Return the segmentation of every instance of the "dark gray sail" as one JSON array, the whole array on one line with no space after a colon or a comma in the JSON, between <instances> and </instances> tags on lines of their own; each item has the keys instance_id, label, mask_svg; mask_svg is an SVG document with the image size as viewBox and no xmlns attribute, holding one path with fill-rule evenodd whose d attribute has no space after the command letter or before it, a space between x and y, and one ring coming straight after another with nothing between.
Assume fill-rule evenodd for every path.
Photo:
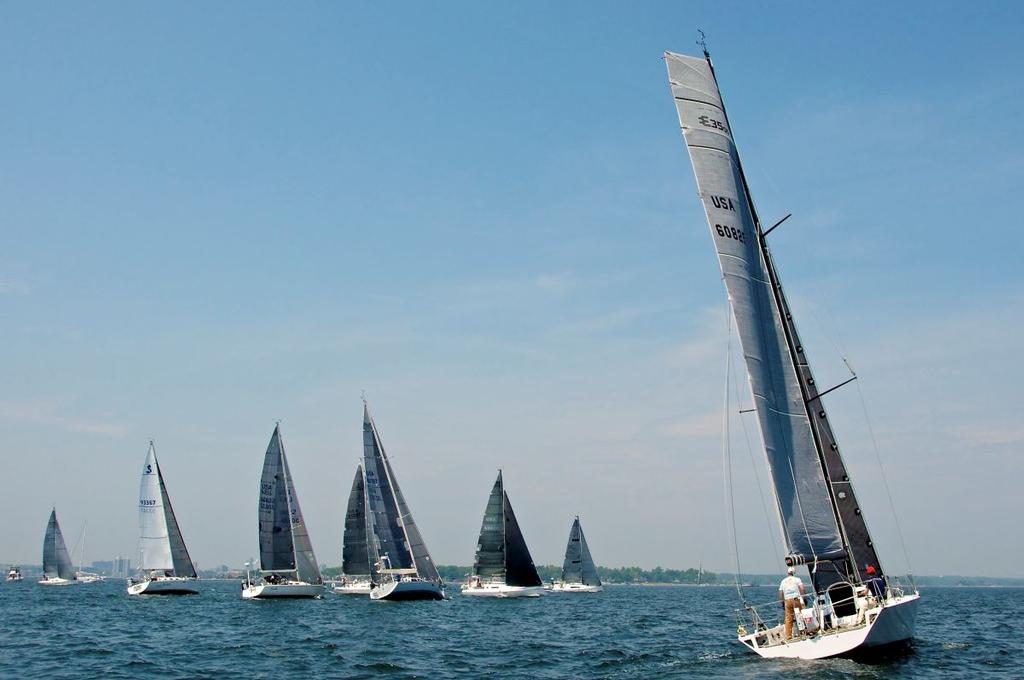
<instances>
[{"instance_id":1,"label":"dark gray sail","mask_svg":"<svg viewBox=\"0 0 1024 680\"><path fill-rule=\"evenodd\" d=\"M364 467L368 517L373 540L368 541L369 556L376 563L386 554L392 569L415 569L420 579L439 582L440 577L401 491L366 405L364 403ZM378 579L374 569L373 579Z\"/></svg>"},{"instance_id":2,"label":"dark gray sail","mask_svg":"<svg viewBox=\"0 0 1024 680\"><path fill-rule=\"evenodd\" d=\"M520 529L503 484L502 472L500 471L490 494L481 527L474 563L474 574L481 577L502 580L508 585L528 587L542 585L541 581Z\"/></svg>"},{"instance_id":3,"label":"dark gray sail","mask_svg":"<svg viewBox=\"0 0 1024 680\"><path fill-rule=\"evenodd\" d=\"M310 583L318 584L322 583L322 578L304 520L288 462L284 452L283 443L280 443L281 459L286 478L292 538L295 554L296 571L298 580Z\"/></svg>"},{"instance_id":4,"label":"dark gray sail","mask_svg":"<svg viewBox=\"0 0 1024 680\"><path fill-rule=\"evenodd\" d=\"M779 281L748 188L710 60L665 53L669 77L686 145L691 159L736 322L788 548L788 562L832 563L832 569L814 569L816 589L847 577L854 577L868 564L880 566L838 450Z\"/></svg>"},{"instance_id":5,"label":"dark gray sail","mask_svg":"<svg viewBox=\"0 0 1024 680\"><path fill-rule=\"evenodd\" d=\"M513 511L506 491L503 500L505 530L505 581L507 585L524 587L541 586L542 582L537 571Z\"/></svg>"},{"instance_id":6,"label":"dark gray sail","mask_svg":"<svg viewBox=\"0 0 1024 680\"><path fill-rule=\"evenodd\" d=\"M562 581L566 583L580 583L587 585L600 586L601 582L580 524L579 518L577 515L571 528L562 569Z\"/></svg>"},{"instance_id":7,"label":"dark gray sail","mask_svg":"<svg viewBox=\"0 0 1024 680\"><path fill-rule=\"evenodd\" d=\"M54 508L49 518L44 538L43 553L43 573L48 578L59 578L69 580L75 580L76 576Z\"/></svg>"},{"instance_id":8,"label":"dark gray sail","mask_svg":"<svg viewBox=\"0 0 1024 680\"><path fill-rule=\"evenodd\" d=\"M259 515L261 570L266 571L294 571L298 580L310 583L323 583L304 522L285 454L279 424L273 433L265 455L260 491Z\"/></svg>"},{"instance_id":9,"label":"dark gray sail","mask_svg":"<svg viewBox=\"0 0 1024 680\"><path fill-rule=\"evenodd\" d=\"M488 499L480 531L474 563L474 574L481 577L503 579L505 575L505 540L504 497L502 475L500 470Z\"/></svg>"},{"instance_id":10,"label":"dark gray sail","mask_svg":"<svg viewBox=\"0 0 1024 680\"><path fill-rule=\"evenodd\" d=\"M167 492L161 469L157 460L157 473L159 481L159 485L168 532L168 537L175 576L181 577L196 578L197 574L193 563L186 547Z\"/></svg>"},{"instance_id":11,"label":"dark gray sail","mask_svg":"<svg viewBox=\"0 0 1024 680\"><path fill-rule=\"evenodd\" d=\"M342 570L344 574L352 576L366 576L371 573L367 542L367 523L365 490L363 470L361 464L357 468L348 500L343 539L343 559Z\"/></svg>"}]
</instances>

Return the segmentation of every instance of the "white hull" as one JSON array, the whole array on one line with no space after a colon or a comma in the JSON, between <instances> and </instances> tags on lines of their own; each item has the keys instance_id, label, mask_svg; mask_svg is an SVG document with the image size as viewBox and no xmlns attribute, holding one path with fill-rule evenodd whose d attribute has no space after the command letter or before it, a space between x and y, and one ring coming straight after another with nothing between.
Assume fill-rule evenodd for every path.
<instances>
[{"instance_id":1,"label":"white hull","mask_svg":"<svg viewBox=\"0 0 1024 680\"><path fill-rule=\"evenodd\" d=\"M179 577L162 577L155 580L148 580L136 582L130 581L127 587L127 594L132 595L178 595L197 594L198 591L195 586L196 579Z\"/></svg>"},{"instance_id":2,"label":"white hull","mask_svg":"<svg viewBox=\"0 0 1024 680\"><path fill-rule=\"evenodd\" d=\"M385 582L371 589L369 594L372 600L400 601L405 600L441 600L445 598L444 590L440 585L431 581L417 580L406 580Z\"/></svg>"},{"instance_id":3,"label":"white hull","mask_svg":"<svg viewBox=\"0 0 1024 680\"><path fill-rule=\"evenodd\" d=\"M871 649L908 641L913 635L920 595L911 594L890 599L881 606L865 611L865 623L846 629L841 627L803 638L796 635L794 623L794 638L788 642L778 642L783 636L782 625L766 630L738 637L741 642L764 658L792 658L810 660L837 656L869 653Z\"/></svg>"},{"instance_id":4,"label":"white hull","mask_svg":"<svg viewBox=\"0 0 1024 680\"><path fill-rule=\"evenodd\" d=\"M603 586L599 585L587 585L580 583L554 583L551 588L551 592L582 593L595 593L603 591Z\"/></svg>"},{"instance_id":5,"label":"white hull","mask_svg":"<svg viewBox=\"0 0 1024 680\"><path fill-rule=\"evenodd\" d=\"M343 584L339 583L332 586L332 592L341 595L347 595L368 596L371 592L371 585L369 581L357 581Z\"/></svg>"},{"instance_id":6,"label":"white hull","mask_svg":"<svg viewBox=\"0 0 1024 680\"><path fill-rule=\"evenodd\" d=\"M321 597L324 591L324 586L319 584L312 584L301 582L287 582L276 584L261 583L247 586L243 585L241 597L245 599L276 599L299 598L314 598Z\"/></svg>"},{"instance_id":7,"label":"white hull","mask_svg":"<svg viewBox=\"0 0 1024 680\"><path fill-rule=\"evenodd\" d=\"M102 582L104 579L103 577L96 574L80 573L76 577L77 582L84 584L89 584L98 582Z\"/></svg>"},{"instance_id":8,"label":"white hull","mask_svg":"<svg viewBox=\"0 0 1024 680\"><path fill-rule=\"evenodd\" d=\"M515 586L510 586L503 583L485 583L480 585L466 585L462 587L461 593L465 596L481 597L506 598L540 597L544 591L543 586L533 586L529 587Z\"/></svg>"},{"instance_id":9,"label":"white hull","mask_svg":"<svg viewBox=\"0 0 1024 680\"><path fill-rule=\"evenodd\" d=\"M38 585L49 586L60 586L77 585L79 582L73 579L64 579L57 577L45 578L38 581Z\"/></svg>"}]
</instances>

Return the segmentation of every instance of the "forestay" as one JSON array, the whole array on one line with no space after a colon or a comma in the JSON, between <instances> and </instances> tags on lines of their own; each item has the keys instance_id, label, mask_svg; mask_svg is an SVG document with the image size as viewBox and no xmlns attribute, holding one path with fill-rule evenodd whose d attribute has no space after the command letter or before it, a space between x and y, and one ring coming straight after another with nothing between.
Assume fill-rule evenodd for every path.
<instances>
[{"instance_id":1,"label":"forestay","mask_svg":"<svg viewBox=\"0 0 1024 680\"><path fill-rule=\"evenodd\" d=\"M842 559L846 554L812 430L805 399L791 354L760 240L761 235L740 168L739 159L711 67L707 60L665 53L669 76L680 122L719 259L746 362L752 393L790 553L806 559Z\"/></svg>"}]
</instances>

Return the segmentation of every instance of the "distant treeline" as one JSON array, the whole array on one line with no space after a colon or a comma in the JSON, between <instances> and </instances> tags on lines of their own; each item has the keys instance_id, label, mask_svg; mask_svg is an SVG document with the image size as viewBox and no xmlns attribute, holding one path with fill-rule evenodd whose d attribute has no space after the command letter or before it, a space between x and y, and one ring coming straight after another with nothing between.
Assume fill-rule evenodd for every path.
<instances>
[{"instance_id":1,"label":"distant treeline","mask_svg":"<svg viewBox=\"0 0 1024 680\"><path fill-rule=\"evenodd\" d=\"M608 583L698 583L698 570L692 568L683 570L658 567L648 570L636 567L609 568L598 565L598 573L603 582ZM472 566L438 565L438 570L442 578L448 582L461 581L472 572ZM557 565L537 565L537 571L543 581L558 580L561 576L561 567ZM700 582L714 583L718 580L715 574L704 571Z\"/></svg>"}]
</instances>

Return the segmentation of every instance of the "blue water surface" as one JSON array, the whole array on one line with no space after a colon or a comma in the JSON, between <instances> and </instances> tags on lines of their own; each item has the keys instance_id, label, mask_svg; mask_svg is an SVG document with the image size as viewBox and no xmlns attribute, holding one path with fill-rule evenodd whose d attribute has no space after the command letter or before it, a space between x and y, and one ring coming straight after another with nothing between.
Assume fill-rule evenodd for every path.
<instances>
[{"instance_id":1,"label":"blue water surface","mask_svg":"<svg viewBox=\"0 0 1024 680\"><path fill-rule=\"evenodd\" d=\"M0 677L5 678L472 678L750 678L784 676L788 678L1024 678L1024 643L1016 630L1024 619L1024 588L924 588L916 639L908 652L875 664L843 659L803 662L762 660L735 642L736 590L722 587L608 587L601 595L551 594L534 600L491 600L460 597L453 586L449 601L390 603L330 594L314 601L241 601L238 582L200 582L201 595L182 597L127 597L122 581L49 589L28 581L0 584ZM750 596L760 602L772 599L772 588L761 588Z\"/></svg>"}]
</instances>

